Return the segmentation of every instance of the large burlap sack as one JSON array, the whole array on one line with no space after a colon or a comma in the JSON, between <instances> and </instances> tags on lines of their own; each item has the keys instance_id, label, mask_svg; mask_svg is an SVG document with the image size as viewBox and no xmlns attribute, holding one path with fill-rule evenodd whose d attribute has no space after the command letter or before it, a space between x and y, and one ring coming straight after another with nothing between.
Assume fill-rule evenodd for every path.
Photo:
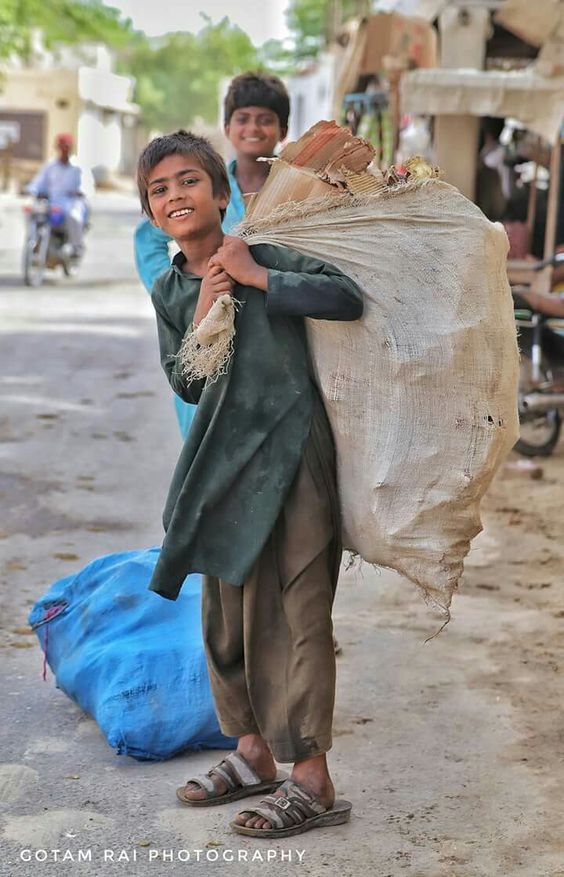
<instances>
[{"instance_id":1,"label":"large burlap sack","mask_svg":"<svg viewBox=\"0 0 564 877\"><path fill-rule=\"evenodd\" d=\"M447 183L432 180L420 185L412 183L385 194L363 198L283 205L263 219L250 218L239 231L249 244L262 242L283 245L334 264L358 282L365 294L365 316L355 323L308 321L308 332L319 383L336 440L345 547L358 553L368 562L395 569L417 585L428 599L446 610L463 568L470 541L481 529L479 503L495 471L518 437L517 393L518 353L511 296L506 275L507 238L501 226L489 222L478 208Z\"/></svg>"}]
</instances>

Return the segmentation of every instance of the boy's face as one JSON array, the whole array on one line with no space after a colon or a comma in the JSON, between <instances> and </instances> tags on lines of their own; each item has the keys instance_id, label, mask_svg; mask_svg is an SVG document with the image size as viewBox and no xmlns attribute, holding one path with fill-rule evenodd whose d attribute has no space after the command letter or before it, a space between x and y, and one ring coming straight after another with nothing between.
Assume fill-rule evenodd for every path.
<instances>
[{"instance_id":1,"label":"boy's face","mask_svg":"<svg viewBox=\"0 0 564 877\"><path fill-rule=\"evenodd\" d=\"M214 195L211 177L196 158L190 154L175 154L165 158L154 167L150 173L148 181L148 197L153 223L178 241L195 239L204 236L221 225L221 216L220 211L226 209L229 199L228 195Z\"/></svg>"},{"instance_id":2,"label":"boy's face","mask_svg":"<svg viewBox=\"0 0 564 877\"><path fill-rule=\"evenodd\" d=\"M286 129L281 129L279 118L275 112L265 107L248 106L234 110L229 121L225 126L226 135L234 147L238 156L242 155L254 159L261 157L270 157L273 153L276 146L286 135Z\"/></svg>"}]
</instances>

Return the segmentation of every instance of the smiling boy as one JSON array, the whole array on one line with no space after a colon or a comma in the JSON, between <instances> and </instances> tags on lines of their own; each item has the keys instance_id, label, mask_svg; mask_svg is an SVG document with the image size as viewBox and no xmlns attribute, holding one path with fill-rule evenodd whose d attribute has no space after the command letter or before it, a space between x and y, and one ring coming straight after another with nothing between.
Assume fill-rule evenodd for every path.
<instances>
[{"instance_id":1,"label":"smiling boy","mask_svg":"<svg viewBox=\"0 0 564 877\"><path fill-rule=\"evenodd\" d=\"M260 191L269 173L270 165L257 159L272 156L278 143L286 137L290 107L289 97L285 86L278 77L266 74L248 72L235 77L231 82L224 101L224 131L235 151L235 158L229 162L227 169L230 191L230 196L222 223L223 231L228 232L244 217L245 209L244 195ZM173 238L146 218L141 221L136 229L134 239L135 259L139 275L148 292L152 289L157 278L170 268L169 243ZM184 404L177 396L175 401L178 421L182 435L186 436L193 417L193 406Z\"/></svg>"},{"instance_id":2,"label":"smiling boy","mask_svg":"<svg viewBox=\"0 0 564 877\"><path fill-rule=\"evenodd\" d=\"M275 792L239 814L231 826L240 833L275 838L347 821L352 805L336 799L325 756L330 747L336 676L331 614L341 555L341 537L334 444L328 420L312 376L303 317L353 321L362 315L362 296L355 283L335 268L281 247L258 245L249 248L241 239L224 236L220 223L229 200L229 183L223 162L206 140L181 131L151 141L138 163L138 183L143 208L157 226L175 238L180 249L169 271L158 279L153 290L162 365L174 391L186 401L197 403L196 414L173 476L164 513L165 537L150 588L168 599L175 599L189 572L204 573L202 616L207 662L217 712L224 734L238 737L238 749L204 775L190 778L177 793L181 802L193 806L219 804L262 792ZM227 372L214 381L187 381L180 370L178 356L184 336L204 319L215 300L228 292L241 303L235 318L234 353ZM293 763L291 778L281 781L274 760Z\"/></svg>"}]
</instances>

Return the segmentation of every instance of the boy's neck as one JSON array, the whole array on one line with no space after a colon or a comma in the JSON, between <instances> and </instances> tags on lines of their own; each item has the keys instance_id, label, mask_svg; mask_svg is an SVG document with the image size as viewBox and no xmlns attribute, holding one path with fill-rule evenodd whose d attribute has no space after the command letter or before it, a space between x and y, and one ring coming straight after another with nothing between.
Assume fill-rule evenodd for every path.
<instances>
[{"instance_id":1,"label":"boy's neck","mask_svg":"<svg viewBox=\"0 0 564 877\"><path fill-rule=\"evenodd\" d=\"M209 260L217 251L223 242L224 235L220 226L204 237L185 241L178 241L180 249L186 258L183 269L185 271L202 277L207 273Z\"/></svg>"},{"instance_id":2,"label":"boy's neck","mask_svg":"<svg viewBox=\"0 0 564 877\"><path fill-rule=\"evenodd\" d=\"M258 161L251 157L237 154L236 161L235 176L243 194L259 191L267 178L270 170L270 163L263 161Z\"/></svg>"}]
</instances>

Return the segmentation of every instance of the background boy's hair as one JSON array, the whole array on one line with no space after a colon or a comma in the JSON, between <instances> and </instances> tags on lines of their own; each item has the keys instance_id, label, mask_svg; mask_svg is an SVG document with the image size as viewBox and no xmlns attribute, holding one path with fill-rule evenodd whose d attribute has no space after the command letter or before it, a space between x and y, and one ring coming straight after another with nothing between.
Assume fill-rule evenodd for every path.
<instances>
[{"instance_id":1,"label":"background boy's hair","mask_svg":"<svg viewBox=\"0 0 564 877\"><path fill-rule=\"evenodd\" d=\"M272 110L277 115L282 129L287 130L290 107L290 101L288 93L283 83L277 76L258 73L247 72L236 76L231 82L224 101L224 123L228 124L233 113L238 109L251 106L264 107Z\"/></svg>"},{"instance_id":2,"label":"background boy's hair","mask_svg":"<svg viewBox=\"0 0 564 877\"><path fill-rule=\"evenodd\" d=\"M165 158L176 154L185 155L193 155L211 178L214 198L220 195L230 196L230 185L224 161L207 138L196 135L181 129L174 133L155 138L146 145L139 157L137 167L137 184L142 208L148 217L152 218L148 194L148 184L151 170ZM221 211L222 219L225 211Z\"/></svg>"}]
</instances>

